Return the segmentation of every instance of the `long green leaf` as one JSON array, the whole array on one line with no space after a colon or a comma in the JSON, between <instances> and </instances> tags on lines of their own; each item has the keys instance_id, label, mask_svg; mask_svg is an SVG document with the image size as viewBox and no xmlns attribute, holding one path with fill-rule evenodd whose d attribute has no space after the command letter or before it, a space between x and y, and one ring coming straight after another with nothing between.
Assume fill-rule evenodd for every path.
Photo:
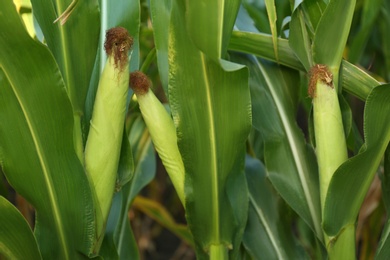
<instances>
[{"instance_id":1,"label":"long green leaf","mask_svg":"<svg viewBox=\"0 0 390 260\"><path fill-rule=\"evenodd\" d=\"M316 64L325 64L331 68L331 71L335 70L337 73L341 62L343 53L350 29L356 0L330 0L322 16L316 29L312 47L313 51L313 57Z\"/></svg>"},{"instance_id":2,"label":"long green leaf","mask_svg":"<svg viewBox=\"0 0 390 260\"><path fill-rule=\"evenodd\" d=\"M266 171L261 162L256 159L247 156L246 161L246 173L249 191L250 206L248 220L243 240L244 246L254 259L306 259L308 258L304 251L295 244L291 228L287 226L289 224L288 218L280 215L278 211L278 199L272 189L270 184L266 178Z\"/></svg>"},{"instance_id":3,"label":"long green leaf","mask_svg":"<svg viewBox=\"0 0 390 260\"><path fill-rule=\"evenodd\" d=\"M355 63L359 62L359 61L372 32L375 27L375 21L379 21L380 10L382 6L383 0L373 0L369 1L364 1L363 5L362 16L360 23L360 28L356 35L350 42L350 47L348 53L348 59L351 63Z\"/></svg>"},{"instance_id":4,"label":"long green leaf","mask_svg":"<svg viewBox=\"0 0 390 260\"><path fill-rule=\"evenodd\" d=\"M180 150L182 155L186 171L185 184L187 219L196 244L198 257L203 259L211 246L218 247L226 252L228 247L233 249L230 253L233 260L238 251L247 215L247 198L245 177L243 173L245 141L249 133L250 125L250 98L247 83L248 73L246 69L231 63L221 61L225 69L198 49L191 41L196 35L201 36L199 31L190 38L191 31L187 31L185 25L188 18L185 14L185 7L182 1L174 1L172 7L169 44L169 66L170 74L169 83L170 103L173 116L177 129ZM204 33L201 37L215 37ZM189 10L190 6L186 6L189 13L193 11ZM214 46L209 47L212 51Z\"/></svg>"},{"instance_id":5,"label":"long green leaf","mask_svg":"<svg viewBox=\"0 0 390 260\"><path fill-rule=\"evenodd\" d=\"M150 0L150 8L151 16L153 23L153 27L154 39L156 47L157 55L157 62L159 71L160 79L162 83L163 89L168 97L168 75L169 71L168 66L168 42L170 14L171 4L172 0Z\"/></svg>"},{"instance_id":6,"label":"long green leaf","mask_svg":"<svg viewBox=\"0 0 390 260\"><path fill-rule=\"evenodd\" d=\"M283 65L299 70L305 70L303 65L295 55L294 51L291 49L287 40L279 38L278 41L278 61L276 58L273 46L272 36L267 34L259 33L253 33L237 31L234 31L232 35L231 39L229 43L229 49L255 55L273 61L278 62Z\"/></svg>"},{"instance_id":7,"label":"long green leaf","mask_svg":"<svg viewBox=\"0 0 390 260\"><path fill-rule=\"evenodd\" d=\"M48 46L55 58L65 82L69 97L73 106L75 113L82 115L84 114L84 105L94 64L95 58L97 53L99 32L100 25L98 0L84 1L79 1L73 12L69 17L66 23L62 26L59 22L53 23L58 16L68 7L72 0L53 0L49 1L41 0L31 0L35 16L45 37Z\"/></svg>"},{"instance_id":8,"label":"long green leaf","mask_svg":"<svg viewBox=\"0 0 390 260\"><path fill-rule=\"evenodd\" d=\"M333 236L338 234L342 228L350 225L354 225L361 205L385 150L389 143L390 139L390 84L375 87L367 99L364 114L364 130L365 142L359 154L342 164L335 173L331 181L326 199L324 213L323 226L328 235Z\"/></svg>"},{"instance_id":9,"label":"long green leaf","mask_svg":"<svg viewBox=\"0 0 390 260\"><path fill-rule=\"evenodd\" d=\"M311 43L304 19L304 14L300 5L294 12L291 19L290 28L289 46L293 49L296 55L300 60L308 72L313 65L313 60L311 48Z\"/></svg>"},{"instance_id":10,"label":"long green leaf","mask_svg":"<svg viewBox=\"0 0 390 260\"><path fill-rule=\"evenodd\" d=\"M390 80L390 36L388 33L388 29L390 25L390 5L389 1L383 1L383 7L381 10L381 15L380 26L380 30L382 38L382 47L384 59L385 60L387 75L386 73L387 80Z\"/></svg>"},{"instance_id":11,"label":"long green leaf","mask_svg":"<svg viewBox=\"0 0 390 260\"><path fill-rule=\"evenodd\" d=\"M186 1L186 22L188 31L192 33L189 36L199 50L205 53L210 58L215 61L216 61L224 55L227 49L227 45L229 41L240 3L238 0L216 0L214 1L202 0L196 1Z\"/></svg>"},{"instance_id":12,"label":"long green leaf","mask_svg":"<svg viewBox=\"0 0 390 260\"><path fill-rule=\"evenodd\" d=\"M384 164L384 174L382 177L382 182L383 198L385 205L385 206L387 213L389 212L390 206L390 150L390 143L387 148L385 153ZM389 214L388 214L387 221L384 228L382 232L380 243L379 243L376 255L376 259L386 259L390 254L390 221Z\"/></svg>"},{"instance_id":13,"label":"long green leaf","mask_svg":"<svg viewBox=\"0 0 390 260\"><path fill-rule=\"evenodd\" d=\"M80 257L80 252L89 255L94 240L95 224L93 201L88 181L80 162L76 155L73 143L73 122L72 107L65 90L65 86L53 57L45 46L31 39L24 28L13 4L9 1L4 1L0 15L0 104L0 160L5 174L10 184L35 207L37 214L35 233L43 257L49 259L76 259Z\"/></svg>"},{"instance_id":14,"label":"long green leaf","mask_svg":"<svg viewBox=\"0 0 390 260\"><path fill-rule=\"evenodd\" d=\"M276 22L277 20L277 16L276 12L275 1L273 0L265 0L266 10L267 8L267 13L270 25L272 37L273 46L276 60L279 60L278 55L278 35Z\"/></svg>"},{"instance_id":15,"label":"long green leaf","mask_svg":"<svg viewBox=\"0 0 390 260\"><path fill-rule=\"evenodd\" d=\"M26 221L21 214L11 203L7 201L4 197L0 196L0 231L0 259L2 255L8 258L6 259L30 259L34 260L38 259L42 259L39 251L38 246L31 229Z\"/></svg>"},{"instance_id":16,"label":"long green leaf","mask_svg":"<svg viewBox=\"0 0 390 260\"><path fill-rule=\"evenodd\" d=\"M289 75L285 73L277 66L260 62L254 59L250 60L245 60L241 59L241 62L247 65L250 69L251 81L250 81L253 115L253 126L261 132L264 143L264 159L269 175L270 180L282 197L304 220L312 229L320 239L322 237L319 202L318 181L317 171L315 163L313 151L307 148L305 142L302 132L295 123L295 113L296 109L292 96L289 91L297 93L296 88L298 86L296 78L289 79L284 77Z\"/></svg>"},{"instance_id":17,"label":"long green leaf","mask_svg":"<svg viewBox=\"0 0 390 260\"><path fill-rule=\"evenodd\" d=\"M279 54L279 61L277 61L273 51L272 39L270 35L257 33L239 32L235 31L232 35L229 45L230 50L238 51L255 55L281 64L297 70L305 71L305 68L295 55L293 50L291 49L287 40L279 38L278 40L279 48L278 46ZM362 70L347 61L342 60L341 75L342 88L348 92L358 97L363 100L365 100L372 89L379 84L378 81Z\"/></svg>"}]
</instances>

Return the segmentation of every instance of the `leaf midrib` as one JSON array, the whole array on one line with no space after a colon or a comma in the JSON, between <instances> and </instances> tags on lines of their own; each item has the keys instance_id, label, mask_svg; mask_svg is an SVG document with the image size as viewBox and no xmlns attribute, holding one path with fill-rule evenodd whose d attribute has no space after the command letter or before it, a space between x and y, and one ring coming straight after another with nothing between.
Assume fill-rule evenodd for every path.
<instances>
[{"instance_id":1,"label":"leaf midrib","mask_svg":"<svg viewBox=\"0 0 390 260\"><path fill-rule=\"evenodd\" d=\"M216 138L214 122L214 114L212 102L211 91L211 85L210 87L207 71L207 64L205 54L200 53L204 84L205 88L206 95L207 111L210 129L210 131L208 131L211 148L211 157L210 168L211 172L212 192L212 197L213 213L212 220L214 232L213 233L215 241L212 242L219 243L220 232L219 225L219 215L220 209L218 192L219 188L218 181L217 155L216 143Z\"/></svg>"},{"instance_id":2,"label":"leaf midrib","mask_svg":"<svg viewBox=\"0 0 390 260\"><path fill-rule=\"evenodd\" d=\"M278 259L284 259L283 255L282 254L279 249L279 247L277 241L278 239L274 237L274 236L269 225L268 224L261 208L256 203L251 193L248 194L250 200L259 218L261 223L262 223L268 237L269 237L272 247L273 247Z\"/></svg>"}]
</instances>

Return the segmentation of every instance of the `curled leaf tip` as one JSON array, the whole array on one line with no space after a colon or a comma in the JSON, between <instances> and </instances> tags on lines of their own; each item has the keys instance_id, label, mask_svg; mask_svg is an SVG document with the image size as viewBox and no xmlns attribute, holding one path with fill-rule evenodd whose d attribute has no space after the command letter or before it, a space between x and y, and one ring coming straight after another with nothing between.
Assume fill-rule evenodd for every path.
<instances>
[{"instance_id":1,"label":"curled leaf tip","mask_svg":"<svg viewBox=\"0 0 390 260\"><path fill-rule=\"evenodd\" d=\"M316 83L317 85L318 80L332 88L333 88L333 74L332 74L327 66L322 64L316 64L310 69L309 73L310 81L309 79L308 93L311 98L315 98L316 96Z\"/></svg>"},{"instance_id":2,"label":"curled leaf tip","mask_svg":"<svg viewBox=\"0 0 390 260\"><path fill-rule=\"evenodd\" d=\"M151 85L151 83L148 77L143 73L139 71L135 71L135 72L130 73L130 78L129 83L130 81L130 86L134 91L136 95L142 95L147 93L148 92Z\"/></svg>"},{"instance_id":3,"label":"curled leaf tip","mask_svg":"<svg viewBox=\"0 0 390 260\"><path fill-rule=\"evenodd\" d=\"M119 67L126 63L128 58L128 52L133 44L133 39L125 28L121 27L115 27L107 30L106 35L106 39L104 45L107 56L114 55L115 67Z\"/></svg>"}]
</instances>

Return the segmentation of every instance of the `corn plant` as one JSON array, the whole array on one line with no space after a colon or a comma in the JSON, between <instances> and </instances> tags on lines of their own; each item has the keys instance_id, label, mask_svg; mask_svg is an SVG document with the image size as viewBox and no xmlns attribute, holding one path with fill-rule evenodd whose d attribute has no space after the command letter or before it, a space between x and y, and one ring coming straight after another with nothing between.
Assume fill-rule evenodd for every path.
<instances>
[{"instance_id":1,"label":"corn plant","mask_svg":"<svg viewBox=\"0 0 390 260\"><path fill-rule=\"evenodd\" d=\"M0 186L0 259L142 259L128 216L131 207L139 209L176 235L193 249L198 259L386 259L390 256L389 220L385 212L389 210L390 172L390 84L390 39L387 30L390 24L390 6L387 1L342 0L186 1L180 0L118 1L96 0L19 1L1 0L0 5L0 166L5 177ZM186 225L178 224L160 203L139 195L142 189L154 180L157 163L155 153L162 163L185 215ZM12 197L6 190L11 188L33 205L35 221L31 224L12 203ZM370 186L382 190L383 196L370 202ZM364 105L364 112L359 114L352 107L357 102ZM377 231L372 236L364 235L370 228ZM367 228L362 227L363 218L367 220Z\"/></svg>"}]
</instances>

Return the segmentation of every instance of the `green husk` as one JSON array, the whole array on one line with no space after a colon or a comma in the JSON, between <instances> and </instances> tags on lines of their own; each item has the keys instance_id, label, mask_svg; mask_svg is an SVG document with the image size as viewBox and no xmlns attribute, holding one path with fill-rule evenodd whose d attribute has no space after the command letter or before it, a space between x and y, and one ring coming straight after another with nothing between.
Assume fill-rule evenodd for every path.
<instances>
[{"instance_id":1,"label":"green husk","mask_svg":"<svg viewBox=\"0 0 390 260\"><path fill-rule=\"evenodd\" d=\"M132 44L132 40L124 28L117 27L107 31L105 46L108 58L100 79L93 110L89 133L85 149L85 166L89 179L93 185L100 212L97 212L98 237L100 240L105 223L107 220L114 192L120 154L124 126L129 80L128 72L129 70L129 63L128 52Z\"/></svg>"},{"instance_id":2,"label":"green husk","mask_svg":"<svg viewBox=\"0 0 390 260\"><path fill-rule=\"evenodd\" d=\"M143 118L148 128L154 145L170 178L183 205L185 207L184 184L184 166L180 152L177 143L176 129L172 119L165 108L150 89L151 84L146 75L140 72L133 72L130 77L131 85L136 95Z\"/></svg>"}]
</instances>

